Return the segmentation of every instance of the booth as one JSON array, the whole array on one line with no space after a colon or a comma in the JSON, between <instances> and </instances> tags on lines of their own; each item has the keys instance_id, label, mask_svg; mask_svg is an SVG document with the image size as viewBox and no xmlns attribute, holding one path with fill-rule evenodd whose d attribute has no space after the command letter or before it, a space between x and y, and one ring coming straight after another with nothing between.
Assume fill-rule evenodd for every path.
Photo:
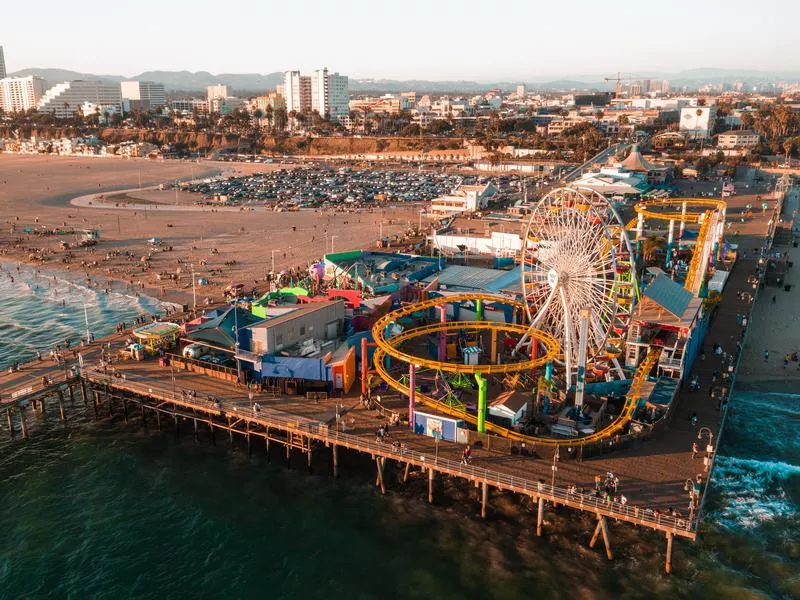
<instances>
[{"instance_id":1,"label":"booth","mask_svg":"<svg viewBox=\"0 0 800 600\"><path fill-rule=\"evenodd\" d=\"M154 322L133 330L132 335L143 345L149 350L153 352L160 348L164 348L173 345L182 332L181 326L175 323L169 322Z\"/></svg>"}]
</instances>

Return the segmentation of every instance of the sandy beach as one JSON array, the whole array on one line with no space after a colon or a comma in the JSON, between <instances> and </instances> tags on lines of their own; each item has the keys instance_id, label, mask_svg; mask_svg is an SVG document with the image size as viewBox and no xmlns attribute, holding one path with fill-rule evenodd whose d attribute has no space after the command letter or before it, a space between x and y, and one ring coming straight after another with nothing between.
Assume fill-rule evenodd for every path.
<instances>
[{"instance_id":1,"label":"sandy beach","mask_svg":"<svg viewBox=\"0 0 800 600\"><path fill-rule=\"evenodd\" d=\"M0 212L2 219L0 234L0 258L8 262L21 262L80 273L89 278L113 279L130 288L169 301L192 304L191 271L209 283L196 289L198 306L207 298L219 302L222 288L233 282L262 290L274 256L275 271L305 269L310 262L321 257L326 251L340 251L374 247L382 220L384 236L404 232L417 218L417 209L411 206L356 213L312 211L275 213L264 208L214 210L194 207L192 194L178 194L178 210L174 210L175 191L137 190L181 179L192 179L221 173L240 174L281 167L274 165L234 165L206 162L131 160L111 158L89 158L0 155ZM74 245L79 237L75 235L42 236L24 233L25 229L44 225L50 227L99 228L101 240L96 247L62 249L61 241ZM100 193L108 206L73 206L73 198ZM134 190L128 199L137 206L114 206L121 197L113 199L117 190ZM148 240L155 237L162 243L153 249Z\"/></svg>"},{"instance_id":2,"label":"sandy beach","mask_svg":"<svg viewBox=\"0 0 800 600\"><path fill-rule=\"evenodd\" d=\"M800 351L800 311L798 307L798 298L800 283L798 272L800 268L800 249L791 247L785 248L773 248L789 252L789 260L795 265L786 272L785 283L791 284L791 291L786 292L783 287L768 286L760 291L752 313L752 323L747 337L736 383L746 389L762 389L796 391L800 383L800 362L789 361L788 366L784 366L784 355ZM765 351L769 351L769 359L764 358Z\"/></svg>"}]
</instances>

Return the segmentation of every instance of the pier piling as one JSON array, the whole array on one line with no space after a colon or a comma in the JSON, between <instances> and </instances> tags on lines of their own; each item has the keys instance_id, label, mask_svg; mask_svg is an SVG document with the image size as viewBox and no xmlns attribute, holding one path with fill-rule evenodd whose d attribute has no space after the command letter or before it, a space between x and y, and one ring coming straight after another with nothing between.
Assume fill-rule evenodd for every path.
<instances>
[{"instance_id":1,"label":"pier piling","mask_svg":"<svg viewBox=\"0 0 800 600\"><path fill-rule=\"evenodd\" d=\"M332 448L333 473L333 477L338 477L338 446L334 444Z\"/></svg>"},{"instance_id":2,"label":"pier piling","mask_svg":"<svg viewBox=\"0 0 800 600\"><path fill-rule=\"evenodd\" d=\"M25 416L25 411L20 409L19 413L20 419L21 434L23 439L27 439L28 435L27 434L27 428Z\"/></svg>"},{"instance_id":3,"label":"pier piling","mask_svg":"<svg viewBox=\"0 0 800 600\"><path fill-rule=\"evenodd\" d=\"M59 388L58 393L58 397L59 415L61 423L66 423L66 418L65 414L63 393Z\"/></svg>"},{"instance_id":4,"label":"pier piling","mask_svg":"<svg viewBox=\"0 0 800 600\"><path fill-rule=\"evenodd\" d=\"M385 494L385 489L383 475L383 461L380 457L376 457L377 473L377 478L380 489L382 494Z\"/></svg>"},{"instance_id":5,"label":"pier piling","mask_svg":"<svg viewBox=\"0 0 800 600\"><path fill-rule=\"evenodd\" d=\"M13 440L15 433L12 414L10 409L9 408L6 412L8 425L10 434L10 436Z\"/></svg>"},{"instance_id":6,"label":"pier piling","mask_svg":"<svg viewBox=\"0 0 800 600\"><path fill-rule=\"evenodd\" d=\"M433 504L433 494L434 476L434 472L433 468L429 467L428 470L428 500L429 504Z\"/></svg>"},{"instance_id":7,"label":"pier piling","mask_svg":"<svg viewBox=\"0 0 800 600\"><path fill-rule=\"evenodd\" d=\"M665 567L665 573L670 574L671 572L672 553L673 541L674 535L670 532L666 532L667 545Z\"/></svg>"},{"instance_id":8,"label":"pier piling","mask_svg":"<svg viewBox=\"0 0 800 600\"><path fill-rule=\"evenodd\" d=\"M481 518L486 520L487 510L488 488L488 484L484 481L482 484L481 513Z\"/></svg>"},{"instance_id":9,"label":"pier piling","mask_svg":"<svg viewBox=\"0 0 800 600\"><path fill-rule=\"evenodd\" d=\"M536 533L537 537L541 537L543 529L544 503L544 499L540 496L538 497L537 516L537 528Z\"/></svg>"}]
</instances>

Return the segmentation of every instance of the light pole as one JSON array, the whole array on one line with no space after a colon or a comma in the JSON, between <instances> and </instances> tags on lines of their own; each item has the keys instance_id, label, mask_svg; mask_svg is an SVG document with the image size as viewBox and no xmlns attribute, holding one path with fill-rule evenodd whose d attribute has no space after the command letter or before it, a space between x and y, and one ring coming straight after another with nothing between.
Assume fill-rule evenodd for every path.
<instances>
[{"instance_id":1,"label":"light pole","mask_svg":"<svg viewBox=\"0 0 800 600\"><path fill-rule=\"evenodd\" d=\"M708 443L705 450L706 454L704 458L704 467L705 471L708 471L714 451L713 444L713 439L714 435L712 431L707 427L701 427L698 433L698 440L702 440L704 433L708 435Z\"/></svg>"},{"instance_id":2,"label":"light pole","mask_svg":"<svg viewBox=\"0 0 800 600\"><path fill-rule=\"evenodd\" d=\"M241 383L241 371L240 362L238 358L239 347L238 318L238 296L234 298L234 317L235 321L234 326L234 336L235 340L234 349L234 358L236 363L237 373L237 383Z\"/></svg>"},{"instance_id":3,"label":"light pole","mask_svg":"<svg viewBox=\"0 0 800 600\"><path fill-rule=\"evenodd\" d=\"M274 257L276 250L274 249L272 250L271 251L271 268L273 276L275 275L275 262Z\"/></svg>"},{"instance_id":4,"label":"light pole","mask_svg":"<svg viewBox=\"0 0 800 600\"><path fill-rule=\"evenodd\" d=\"M191 266L192 272L192 283L193 305L193 312L196 311L196 287L195 276L194 265L192 262Z\"/></svg>"},{"instance_id":5,"label":"light pole","mask_svg":"<svg viewBox=\"0 0 800 600\"><path fill-rule=\"evenodd\" d=\"M332 235L331 238L331 254L334 254L334 240L340 236L334 235Z\"/></svg>"},{"instance_id":6,"label":"light pole","mask_svg":"<svg viewBox=\"0 0 800 600\"><path fill-rule=\"evenodd\" d=\"M690 522L694 520L694 512L697 499L697 495L695 487L695 482L691 479L686 479L684 486L684 490L688 493L690 501L689 506L689 518Z\"/></svg>"},{"instance_id":7,"label":"light pole","mask_svg":"<svg viewBox=\"0 0 800 600\"><path fill-rule=\"evenodd\" d=\"M552 474L551 481L551 494L554 487L555 476L558 468L557 465L559 458L559 446L557 446L553 456Z\"/></svg>"}]
</instances>

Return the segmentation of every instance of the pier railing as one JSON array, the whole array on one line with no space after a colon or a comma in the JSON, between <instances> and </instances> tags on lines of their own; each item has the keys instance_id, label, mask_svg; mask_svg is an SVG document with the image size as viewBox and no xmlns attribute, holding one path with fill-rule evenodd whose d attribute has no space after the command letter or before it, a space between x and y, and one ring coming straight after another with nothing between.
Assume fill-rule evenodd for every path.
<instances>
[{"instance_id":1,"label":"pier railing","mask_svg":"<svg viewBox=\"0 0 800 600\"><path fill-rule=\"evenodd\" d=\"M696 529L696 521L675 516L659 514L652 510L606 500L591 493L579 493L541 481L536 481L412 450L398 444L374 440L369 436L349 434L316 420L292 415L265 406L253 411L247 398L218 397L206 395L198 398L182 392L182 388L165 389L162 381L142 377L114 376L95 369L84 369L83 374L88 380L123 389L161 401L200 408L206 411L217 410L224 414L227 410L241 418L246 417L249 422L272 428L281 428L289 432L297 432L322 442L335 444L362 452L394 459L462 478L486 483L496 487L539 497L580 509L664 530L693 534Z\"/></svg>"}]
</instances>

